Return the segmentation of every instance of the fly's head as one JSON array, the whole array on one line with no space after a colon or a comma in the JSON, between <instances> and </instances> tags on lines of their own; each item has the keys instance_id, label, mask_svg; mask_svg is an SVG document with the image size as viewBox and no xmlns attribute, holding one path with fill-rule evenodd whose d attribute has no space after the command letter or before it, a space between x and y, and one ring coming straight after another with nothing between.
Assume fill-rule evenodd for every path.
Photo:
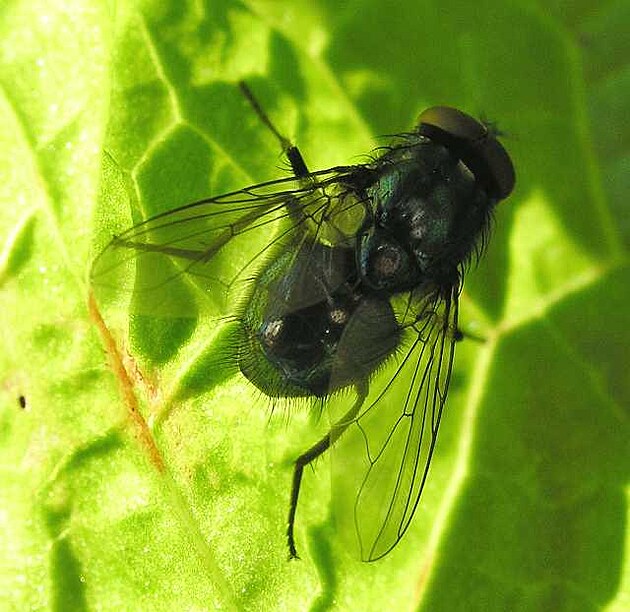
<instances>
[{"instance_id":1,"label":"fly's head","mask_svg":"<svg viewBox=\"0 0 630 612\"><path fill-rule=\"evenodd\" d=\"M442 145L465 165L486 192L489 198L497 202L508 197L514 188L515 180L515 171L509 155L497 138L497 132L482 122L454 108L443 106L436 106L425 110L419 117L418 132L432 141Z\"/></svg>"},{"instance_id":2,"label":"fly's head","mask_svg":"<svg viewBox=\"0 0 630 612\"><path fill-rule=\"evenodd\" d=\"M442 145L457 161L458 170L462 176L469 175L474 183L474 188L465 196L453 202L455 214L448 248L442 255L440 262L442 269L449 268L448 262L464 264L474 255L478 257L483 253L487 241L491 216L496 204L510 195L515 185L515 172L511 158L498 139L500 132L490 123L478 120L454 108L440 106L427 109L419 117L418 133L434 143Z\"/></svg>"}]
</instances>

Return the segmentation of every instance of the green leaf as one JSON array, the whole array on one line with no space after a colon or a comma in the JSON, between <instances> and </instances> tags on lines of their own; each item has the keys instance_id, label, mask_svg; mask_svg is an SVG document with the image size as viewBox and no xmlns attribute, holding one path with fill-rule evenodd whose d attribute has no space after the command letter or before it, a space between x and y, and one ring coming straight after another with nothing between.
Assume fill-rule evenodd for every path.
<instances>
[{"instance_id":1,"label":"green leaf","mask_svg":"<svg viewBox=\"0 0 630 612\"><path fill-rule=\"evenodd\" d=\"M7 0L0 11L0 229L0 306L3 350L0 354L1 580L0 607L8 609L288 609L563 610L628 609L630 602L628 515L630 364L629 262L630 126L626 120L630 83L629 5L626 1L562 3L439 2L172 1L66 2ZM88 306L90 262L114 233L145 216L203 197L283 175L277 143L252 113L234 83L245 78L284 133L298 143L312 169L353 162L379 142L376 137L409 129L422 108L445 103L497 120L517 169L517 192L499 208L487 255L468 275L461 310L462 325L486 339L458 345L453 382L427 487L409 532L391 554L375 564L360 563L345 546L344 517L335 517L330 492L331 457L324 457L305 476L298 512L297 537L302 561L287 563L284 534L293 459L325 432L326 423L304 410L276 410L224 362L231 338L203 316L155 320L129 303L104 305L105 323ZM343 439L332 458L336 472L344 463ZM186 300L186 285L172 300Z\"/></svg>"}]
</instances>

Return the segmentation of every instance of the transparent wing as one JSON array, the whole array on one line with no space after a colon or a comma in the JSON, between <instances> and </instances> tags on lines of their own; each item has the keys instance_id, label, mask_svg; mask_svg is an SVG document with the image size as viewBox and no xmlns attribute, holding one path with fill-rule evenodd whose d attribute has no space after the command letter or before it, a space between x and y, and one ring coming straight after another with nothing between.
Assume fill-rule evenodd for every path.
<instances>
[{"instance_id":1,"label":"transparent wing","mask_svg":"<svg viewBox=\"0 0 630 612\"><path fill-rule=\"evenodd\" d=\"M417 506L425 484L436 441L443 408L446 400L452 367L457 326L459 286L455 286L447 297L432 295L423 299L416 309L409 303L399 318L403 339L402 349L396 357L397 366L393 377L389 368L387 377L381 376L382 383L372 384L367 400L356 421L362 440L368 463L367 471L360 485L354 508L355 525L360 542L362 559L369 561L381 558L395 546L407 529Z\"/></svg>"},{"instance_id":2,"label":"transparent wing","mask_svg":"<svg viewBox=\"0 0 630 612\"><path fill-rule=\"evenodd\" d=\"M365 168L360 166L334 168L310 174L306 179L287 178L260 184L238 191L192 203L155 216L114 237L93 263L91 279L98 297L110 300L133 291L137 297L135 310L149 314L183 316L199 313L199 301L207 301L220 310L224 310L230 289L236 280L248 281L256 275L257 265L276 249L299 246L305 239L333 244L350 236L363 217L363 208L353 187L357 178Z\"/></svg>"}]
</instances>

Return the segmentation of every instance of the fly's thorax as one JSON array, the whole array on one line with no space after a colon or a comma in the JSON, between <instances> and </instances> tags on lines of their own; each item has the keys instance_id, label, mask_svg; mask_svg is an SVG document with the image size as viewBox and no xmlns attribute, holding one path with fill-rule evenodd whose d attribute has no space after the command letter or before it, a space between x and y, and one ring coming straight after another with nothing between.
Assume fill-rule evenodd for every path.
<instances>
[{"instance_id":1,"label":"fly's thorax","mask_svg":"<svg viewBox=\"0 0 630 612\"><path fill-rule=\"evenodd\" d=\"M465 163L443 146L419 137L416 143L401 150L402 161L394 159L398 151L393 150L388 158L391 162L369 191L375 212L371 232L380 242L382 233L388 234L387 240L397 244L401 255L400 260L410 273L402 278L414 278L413 265L406 261L410 258L417 269L416 276L419 280L426 276L432 277L435 265L456 267L468 258L486 226L495 201L487 195L485 190ZM369 239L365 244L361 259L368 260L375 247Z\"/></svg>"}]
</instances>

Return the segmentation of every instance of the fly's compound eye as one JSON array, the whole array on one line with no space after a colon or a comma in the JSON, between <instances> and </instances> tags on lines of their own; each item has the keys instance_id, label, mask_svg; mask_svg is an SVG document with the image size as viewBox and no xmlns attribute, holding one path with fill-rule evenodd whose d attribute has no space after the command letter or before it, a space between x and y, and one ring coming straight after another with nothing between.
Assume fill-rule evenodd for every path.
<instances>
[{"instance_id":1,"label":"fly's compound eye","mask_svg":"<svg viewBox=\"0 0 630 612\"><path fill-rule=\"evenodd\" d=\"M515 172L510 156L495 136L483 123L455 108L443 106L435 106L423 111L419 118L419 133L444 146L461 159L485 188L489 195L500 200L508 197L514 188Z\"/></svg>"}]
</instances>

